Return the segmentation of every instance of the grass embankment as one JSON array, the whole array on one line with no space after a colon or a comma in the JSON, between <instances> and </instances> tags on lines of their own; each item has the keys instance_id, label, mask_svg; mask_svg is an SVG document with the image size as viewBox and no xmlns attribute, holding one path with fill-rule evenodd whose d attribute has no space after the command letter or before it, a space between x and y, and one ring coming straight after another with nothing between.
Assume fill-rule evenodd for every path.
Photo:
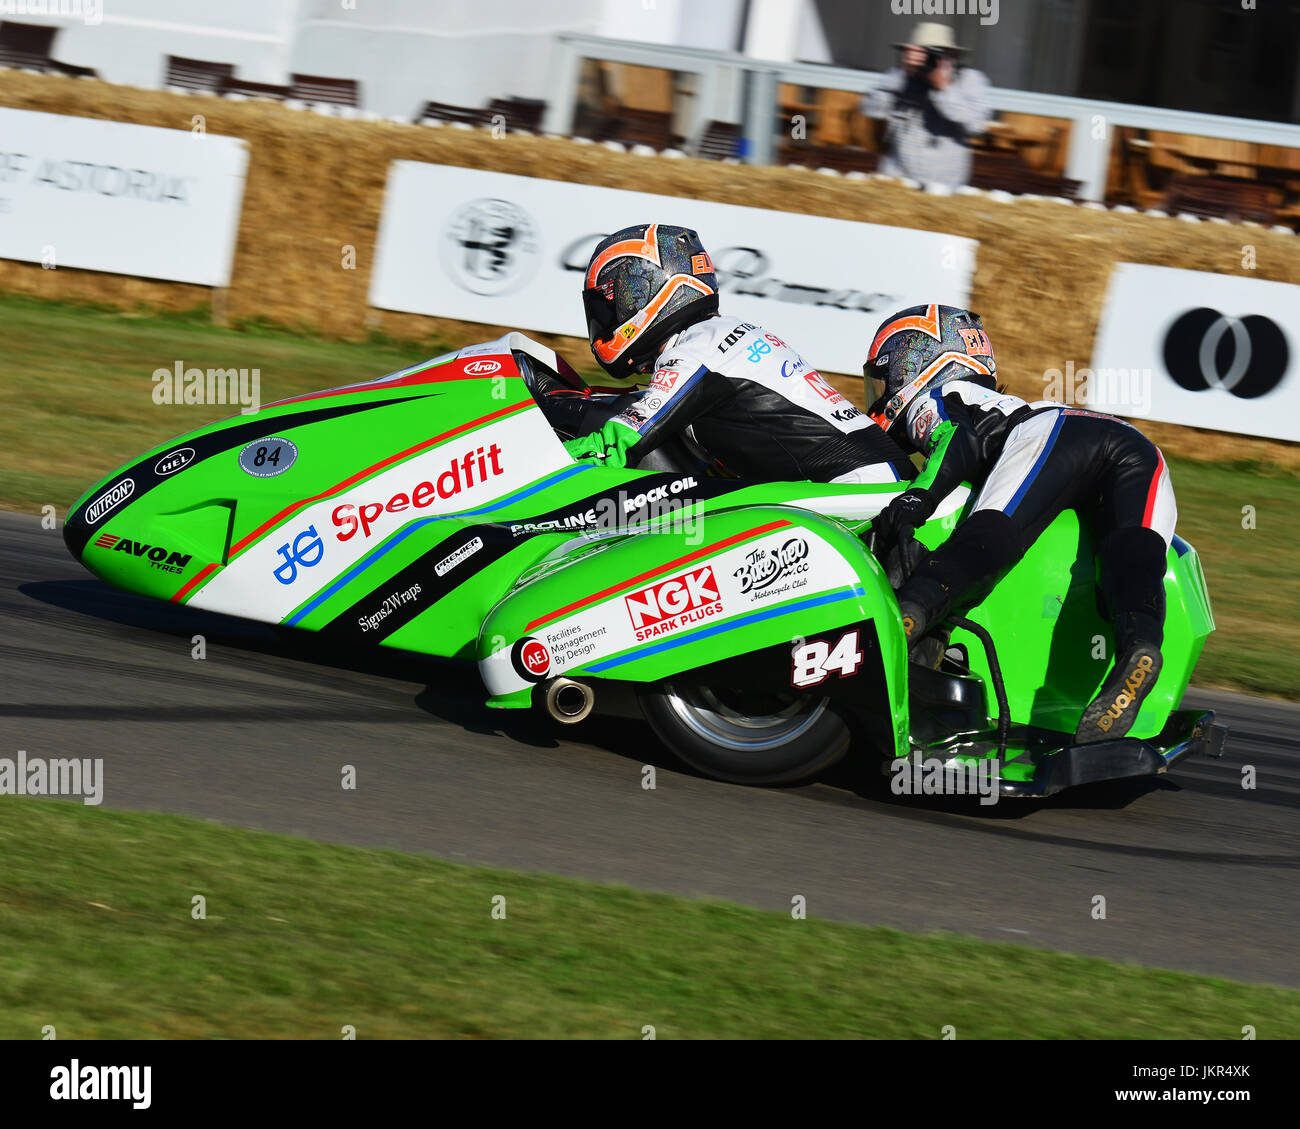
<instances>
[{"instance_id":1,"label":"grass embankment","mask_svg":"<svg viewBox=\"0 0 1300 1129\"><path fill-rule=\"evenodd\" d=\"M960 1038L1238 1038L1248 1024L1263 1038L1300 1037L1300 993L949 936L914 936L539 875L482 869L390 852L335 846L164 815L109 812L60 801L0 799L0 946L0 1038L36 1038L51 1024L60 1038L339 1038L349 1024L359 1037L641 1038L650 1025L658 1038L939 1038L949 1024ZM206 919L193 917L194 896L205 898ZM504 898L505 918L493 918L494 898Z\"/></svg>"}]
</instances>

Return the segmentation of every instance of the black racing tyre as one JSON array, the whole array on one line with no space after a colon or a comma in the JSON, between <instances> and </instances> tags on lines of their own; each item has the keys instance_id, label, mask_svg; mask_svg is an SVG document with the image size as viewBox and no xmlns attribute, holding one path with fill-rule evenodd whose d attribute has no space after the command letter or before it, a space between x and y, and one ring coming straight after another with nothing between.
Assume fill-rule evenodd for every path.
<instances>
[{"instance_id":1,"label":"black racing tyre","mask_svg":"<svg viewBox=\"0 0 1300 1129\"><path fill-rule=\"evenodd\" d=\"M758 694L668 681L638 690L641 709L658 737L684 761L705 775L733 783L775 785L796 783L813 778L839 761L849 749L852 733L847 722L830 699L796 695Z\"/></svg>"}]
</instances>

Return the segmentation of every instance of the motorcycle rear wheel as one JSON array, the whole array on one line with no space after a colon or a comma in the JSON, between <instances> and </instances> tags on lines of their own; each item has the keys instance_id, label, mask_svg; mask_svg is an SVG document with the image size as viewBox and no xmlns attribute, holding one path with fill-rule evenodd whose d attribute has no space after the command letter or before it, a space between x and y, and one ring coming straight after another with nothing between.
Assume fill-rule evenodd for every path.
<instances>
[{"instance_id":1,"label":"motorcycle rear wheel","mask_svg":"<svg viewBox=\"0 0 1300 1129\"><path fill-rule=\"evenodd\" d=\"M781 697L667 681L639 691L641 709L658 737L685 762L706 775L732 783L786 785L805 781L828 769L843 757L851 744L851 729L830 699L793 695Z\"/></svg>"}]
</instances>

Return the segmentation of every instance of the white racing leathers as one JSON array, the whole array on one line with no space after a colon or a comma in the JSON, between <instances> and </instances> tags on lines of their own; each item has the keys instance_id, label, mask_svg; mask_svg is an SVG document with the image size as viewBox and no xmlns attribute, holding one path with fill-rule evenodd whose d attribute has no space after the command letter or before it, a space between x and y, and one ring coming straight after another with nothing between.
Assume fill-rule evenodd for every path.
<instances>
[{"instance_id":1,"label":"white racing leathers","mask_svg":"<svg viewBox=\"0 0 1300 1129\"><path fill-rule=\"evenodd\" d=\"M689 327L666 342L649 388L613 419L637 432L639 438L626 452L630 466L667 439L691 426L696 440L740 477L764 480L806 480L829 482L889 483L913 478L914 471L905 453L870 418L839 393L812 366L781 338L750 322L718 315Z\"/></svg>"}]
</instances>

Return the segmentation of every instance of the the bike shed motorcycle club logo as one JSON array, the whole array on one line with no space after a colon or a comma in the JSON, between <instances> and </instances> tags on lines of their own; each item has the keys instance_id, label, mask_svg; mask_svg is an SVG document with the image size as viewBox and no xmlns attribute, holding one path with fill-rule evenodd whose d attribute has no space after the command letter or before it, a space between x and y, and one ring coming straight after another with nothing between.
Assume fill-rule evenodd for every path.
<instances>
[{"instance_id":1,"label":"the bike shed motorcycle club logo","mask_svg":"<svg viewBox=\"0 0 1300 1129\"><path fill-rule=\"evenodd\" d=\"M515 643L511 652L512 665L518 674L527 681L537 682L543 679L551 669L552 659L549 650L542 641L534 637L524 637Z\"/></svg>"},{"instance_id":2,"label":"the bike shed motorcycle club logo","mask_svg":"<svg viewBox=\"0 0 1300 1129\"><path fill-rule=\"evenodd\" d=\"M465 203L452 214L443 232L440 251L443 264L449 275L462 287L474 293L486 296L501 295L519 288L531 278L538 266L540 241L536 224L528 213L512 202L499 199L481 198Z\"/></svg>"},{"instance_id":3,"label":"the bike shed motorcycle club logo","mask_svg":"<svg viewBox=\"0 0 1300 1129\"><path fill-rule=\"evenodd\" d=\"M1289 350L1285 334L1275 322L1261 315L1231 316L1210 308L1199 308L1185 312L1169 326L1163 344L1163 359L1168 374L1181 387L1190 392L1221 390L1243 399L1253 399L1270 393L1280 384L1288 369Z\"/></svg>"},{"instance_id":4,"label":"the bike shed motorcycle club logo","mask_svg":"<svg viewBox=\"0 0 1300 1129\"><path fill-rule=\"evenodd\" d=\"M793 537L779 545L773 544L757 547L747 553L743 564L735 570L734 576L740 583L742 593L757 599L767 589L783 578L807 573L809 568L809 547L805 538ZM798 586L802 586L808 582L804 580Z\"/></svg>"}]
</instances>

